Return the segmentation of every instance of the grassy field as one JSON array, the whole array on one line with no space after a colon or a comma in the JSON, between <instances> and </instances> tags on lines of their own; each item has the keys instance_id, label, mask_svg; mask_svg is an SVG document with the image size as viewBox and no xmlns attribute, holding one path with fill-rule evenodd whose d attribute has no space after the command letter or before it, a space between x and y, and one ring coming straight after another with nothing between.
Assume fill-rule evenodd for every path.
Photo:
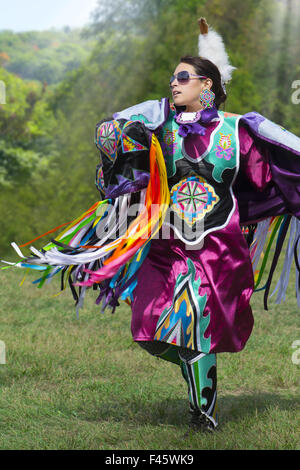
<instances>
[{"instance_id":1,"label":"grassy field","mask_svg":"<svg viewBox=\"0 0 300 470\"><path fill-rule=\"evenodd\" d=\"M125 303L112 315L108 312L103 315L94 303L95 295L90 290L84 309L77 320L71 295L67 292L53 298L59 289L59 280L40 290L31 285L32 276L19 288L24 272L8 269L0 272L0 339L6 344L6 364L0 365L0 449L23 449L48 450L53 449L118 450L273 449L299 449L299 366L292 362L293 342L300 339L300 314L291 285L288 302L278 306L271 301L269 311L263 311L261 293L254 294L252 303L255 317L254 331L243 352L236 354L218 354L218 378L220 429L211 435L187 433L189 424L187 390L178 367L150 356L132 341L130 331L130 309Z\"/></svg>"}]
</instances>

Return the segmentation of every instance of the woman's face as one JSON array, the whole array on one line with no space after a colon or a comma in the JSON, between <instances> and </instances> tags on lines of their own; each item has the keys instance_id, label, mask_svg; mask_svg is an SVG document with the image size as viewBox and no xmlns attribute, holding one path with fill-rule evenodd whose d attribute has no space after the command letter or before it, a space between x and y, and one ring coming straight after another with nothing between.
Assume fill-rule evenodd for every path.
<instances>
[{"instance_id":1,"label":"woman's face","mask_svg":"<svg viewBox=\"0 0 300 470\"><path fill-rule=\"evenodd\" d=\"M188 83L184 84L179 84L176 78L170 85L172 93L173 100L176 106L186 106L186 112L193 112L198 111L204 109L200 103L200 94L202 90L206 89L210 89L212 85L212 80L210 79L201 80L195 77L191 77ZM196 71L192 65L184 63L180 63L176 68L173 75L177 75L181 71L187 71L193 75L197 75Z\"/></svg>"}]
</instances>

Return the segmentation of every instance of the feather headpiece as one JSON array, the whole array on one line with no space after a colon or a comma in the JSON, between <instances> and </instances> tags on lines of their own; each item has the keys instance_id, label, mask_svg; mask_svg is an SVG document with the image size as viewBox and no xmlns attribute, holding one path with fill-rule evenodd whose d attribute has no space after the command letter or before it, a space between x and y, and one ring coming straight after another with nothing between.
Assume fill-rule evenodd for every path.
<instances>
[{"instance_id":1,"label":"feather headpiece","mask_svg":"<svg viewBox=\"0 0 300 470\"><path fill-rule=\"evenodd\" d=\"M228 55L226 52L225 46L222 37L208 25L205 18L200 18L198 22L200 29L198 44L198 51L200 56L209 60L215 64L218 68L220 72L221 76L222 84L224 91L226 92L225 84L229 82L232 77L232 72L237 68L230 64Z\"/></svg>"}]
</instances>

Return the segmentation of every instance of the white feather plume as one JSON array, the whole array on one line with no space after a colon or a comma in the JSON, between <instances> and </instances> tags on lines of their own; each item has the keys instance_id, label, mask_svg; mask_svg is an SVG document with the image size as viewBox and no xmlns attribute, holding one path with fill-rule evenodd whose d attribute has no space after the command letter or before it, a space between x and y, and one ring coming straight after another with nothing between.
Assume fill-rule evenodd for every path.
<instances>
[{"instance_id":1,"label":"white feather plume","mask_svg":"<svg viewBox=\"0 0 300 470\"><path fill-rule=\"evenodd\" d=\"M199 56L207 59L214 63L218 68L220 72L222 80L223 85L231 80L232 76L232 72L237 68L231 65L228 57L222 37L210 27L207 34L200 34L199 37L198 44Z\"/></svg>"}]
</instances>

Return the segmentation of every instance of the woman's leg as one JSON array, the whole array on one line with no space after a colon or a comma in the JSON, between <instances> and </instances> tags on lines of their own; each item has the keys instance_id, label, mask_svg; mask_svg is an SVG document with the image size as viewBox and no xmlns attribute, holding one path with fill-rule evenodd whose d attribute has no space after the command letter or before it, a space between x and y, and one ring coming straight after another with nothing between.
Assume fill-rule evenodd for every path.
<instances>
[{"instance_id":1,"label":"woman's leg","mask_svg":"<svg viewBox=\"0 0 300 470\"><path fill-rule=\"evenodd\" d=\"M188 390L190 409L192 415L191 426L205 430L214 430L218 424L217 409L217 387L216 364L216 354L206 354L193 351L187 349L181 348L179 352L179 356L181 360L181 368L182 374L188 385Z\"/></svg>"},{"instance_id":2,"label":"woman's leg","mask_svg":"<svg viewBox=\"0 0 300 470\"><path fill-rule=\"evenodd\" d=\"M154 356L176 364L180 366L181 362L178 354L179 348L175 346L170 344L157 341L137 341L138 344L149 353Z\"/></svg>"},{"instance_id":3,"label":"woman's leg","mask_svg":"<svg viewBox=\"0 0 300 470\"><path fill-rule=\"evenodd\" d=\"M188 392L190 409L192 416L191 425L195 428L201 430L212 430L216 428L217 424L217 397L216 358L216 354L205 354L157 341L137 341L140 346L152 355L177 364L181 366L182 374L188 385Z\"/></svg>"}]
</instances>

